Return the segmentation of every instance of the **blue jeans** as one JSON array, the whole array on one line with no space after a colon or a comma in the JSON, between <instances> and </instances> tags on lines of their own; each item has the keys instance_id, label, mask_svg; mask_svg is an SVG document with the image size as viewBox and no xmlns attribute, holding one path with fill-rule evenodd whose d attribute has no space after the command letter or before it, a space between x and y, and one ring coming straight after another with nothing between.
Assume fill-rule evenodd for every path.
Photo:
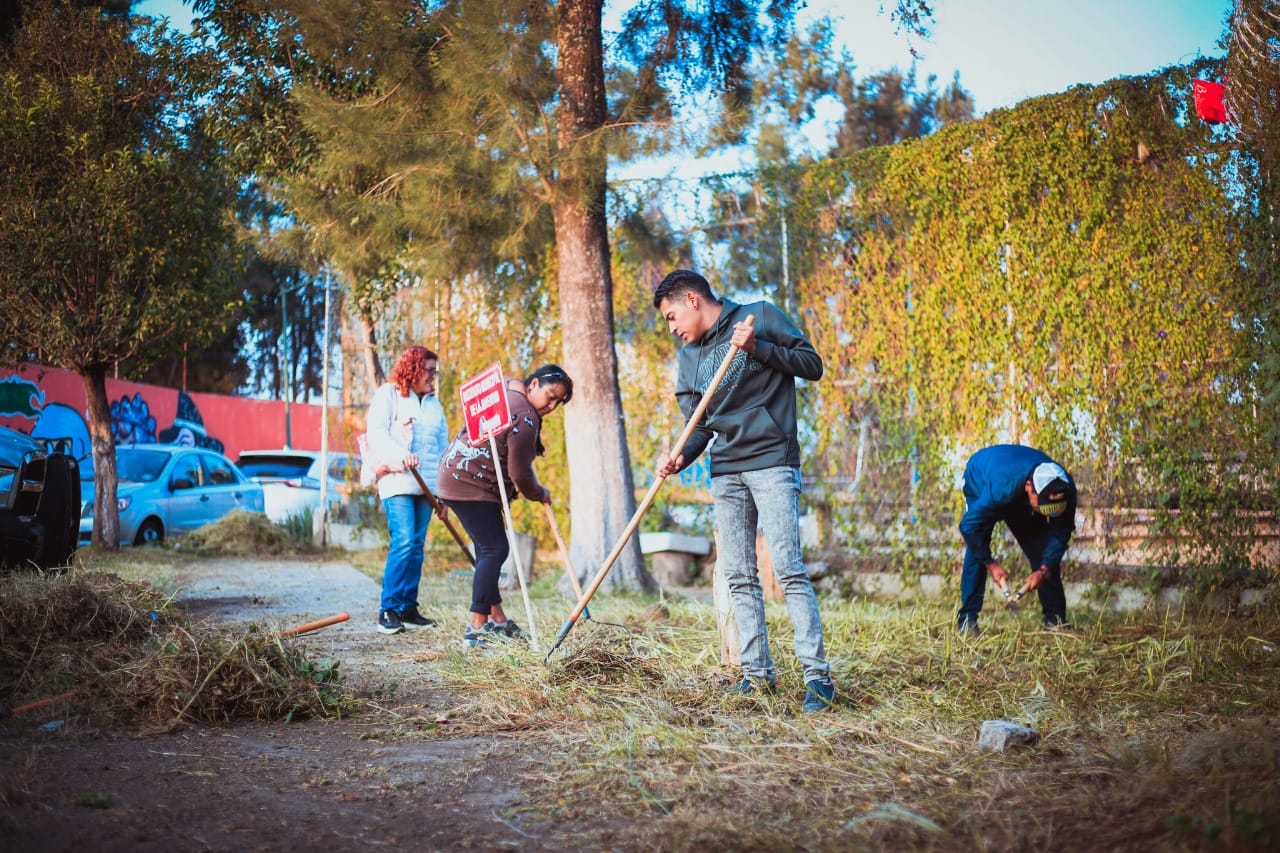
<instances>
[{"instance_id":1,"label":"blue jeans","mask_svg":"<svg viewBox=\"0 0 1280 853\"><path fill-rule=\"evenodd\" d=\"M829 676L829 665L825 658L822 626L816 596L803 565L799 537L799 503L801 480L799 468L779 466L756 471L714 476L711 482L717 528L720 535L720 561L730 592L741 641L741 661L745 674L754 679L775 679L775 669L769 650L762 589L759 579L756 552L756 531L762 526L776 577L782 588L792 624L796 655L804 667L805 682Z\"/></svg>"},{"instance_id":2,"label":"blue jeans","mask_svg":"<svg viewBox=\"0 0 1280 853\"><path fill-rule=\"evenodd\" d=\"M423 495L396 495L383 498L382 503L387 519L390 537L390 545L384 569L380 609L401 612L417 606L424 555L425 538L432 513L431 505Z\"/></svg>"},{"instance_id":3,"label":"blue jeans","mask_svg":"<svg viewBox=\"0 0 1280 853\"><path fill-rule=\"evenodd\" d=\"M472 541L476 559L470 612L488 616L493 606L502 602L499 586L501 569L510 551L510 545L503 516L501 504L495 502L475 501L446 501L447 505L458 519Z\"/></svg>"},{"instance_id":4,"label":"blue jeans","mask_svg":"<svg viewBox=\"0 0 1280 853\"><path fill-rule=\"evenodd\" d=\"M1040 566L1043 553L1048 541L1048 535L1043 520L1029 514L1026 507L1009 511L1004 520L1027 559L1031 570L1035 572ZM983 608L988 571L966 546L960 584L961 606L957 614L957 623L962 624L967 621L975 621ZM1045 621L1066 622L1066 604L1065 593L1060 568L1052 572L1036 591ZM1011 586L1016 588L1021 583L1014 583L1011 575Z\"/></svg>"}]
</instances>

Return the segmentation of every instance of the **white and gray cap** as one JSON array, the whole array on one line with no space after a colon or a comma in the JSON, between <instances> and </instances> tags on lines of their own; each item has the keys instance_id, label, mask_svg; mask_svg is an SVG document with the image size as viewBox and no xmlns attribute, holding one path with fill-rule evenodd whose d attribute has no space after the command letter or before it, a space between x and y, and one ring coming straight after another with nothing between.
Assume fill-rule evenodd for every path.
<instances>
[{"instance_id":1,"label":"white and gray cap","mask_svg":"<svg viewBox=\"0 0 1280 853\"><path fill-rule=\"evenodd\" d=\"M1045 462L1037 466L1032 473L1031 482L1040 504L1039 511L1046 516L1053 517L1065 511L1067 493L1070 487L1066 471L1055 462Z\"/></svg>"}]
</instances>

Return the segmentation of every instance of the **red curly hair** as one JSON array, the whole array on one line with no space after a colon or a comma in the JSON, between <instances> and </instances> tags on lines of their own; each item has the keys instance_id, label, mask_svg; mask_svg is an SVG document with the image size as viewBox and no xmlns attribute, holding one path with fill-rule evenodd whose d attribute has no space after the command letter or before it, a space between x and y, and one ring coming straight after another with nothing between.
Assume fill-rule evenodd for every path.
<instances>
[{"instance_id":1,"label":"red curly hair","mask_svg":"<svg viewBox=\"0 0 1280 853\"><path fill-rule=\"evenodd\" d=\"M390 373L388 379L395 384L400 396L408 396L413 385L426 375L426 366L428 361L438 361L438 354L423 346L411 346L400 355Z\"/></svg>"}]
</instances>

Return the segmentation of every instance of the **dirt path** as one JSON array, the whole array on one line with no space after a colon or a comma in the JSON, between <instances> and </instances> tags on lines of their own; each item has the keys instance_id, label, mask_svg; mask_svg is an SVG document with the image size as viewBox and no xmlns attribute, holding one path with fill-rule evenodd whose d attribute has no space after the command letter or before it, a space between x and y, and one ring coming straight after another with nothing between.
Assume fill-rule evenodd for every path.
<instances>
[{"instance_id":1,"label":"dirt path","mask_svg":"<svg viewBox=\"0 0 1280 853\"><path fill-rule=\"evenodd\" d=\"M295 624L347 611L352 620L307 637L310 657L339 659L349 683L365 692L396 684L387 710L335 721L195 727L150 734L77 731L71 726L46 730L36 723L0 726L0 850L184 850L535 849L610 847L608 835L535 820L529 811L544 793L537 782L551 746L538 740L439 736L436 718L451 705L451 697L431 681L423 665L428 634L384 637L372 629L379 585L343 563L276 562L219 560L196 565L175 581L183 590L177 601L194 616L231 623Z\"/></svg>"}]
</instances>

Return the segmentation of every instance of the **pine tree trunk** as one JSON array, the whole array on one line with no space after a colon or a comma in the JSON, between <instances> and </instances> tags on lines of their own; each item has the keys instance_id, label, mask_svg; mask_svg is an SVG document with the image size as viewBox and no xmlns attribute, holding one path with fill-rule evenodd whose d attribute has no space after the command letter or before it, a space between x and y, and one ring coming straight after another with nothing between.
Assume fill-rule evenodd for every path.
<instances>
[{"instance_id":1,"label":"pine tree trunk","mask_svg":"<svg viewBox=\"0 0 1280 853\"><path fill-rule=\"evenodd\" d=\"M575 381L573 402L564 410L571 493L572 561L576 570L593 577L624 531L636 507L617 373L605 201L607 161L605 150L590 138L603 126L605 112L601 0L567 0L559 5L558 39L561 110L558 117L561 165L552 207L556 235L559 291L565 368ZM612 568L606 583L616 588L651 589L656 585L643 564L637 536L633 536Z\"/></svg>"},{"instance_id":2,"label":"pine tree trunk","mask_svg":"<svg viewBox=\"0 0 1280 853\"><path fill-rule=\"evenodd\" d=\"M119 550L120 530L118 506L118 476L109 402L105 386L106 370L105 365L95 365L79 371L84 386L95 480L94 505L94 523L91 542L94 546L112 551Z\"/></svg>"},{"instance_id":3,"label":"pine tree trunk","mask_svg":"<svg viewBox=\"0 0 1280 853\"><path fill-rule=\"evenodd\" d=\"M361 347L369 385L369 395L371 399L373 391L386 382L386 376L376 350L376 332L373 316L364 310L357 310L361 331Z\"/></svg>"}]
</instances>

